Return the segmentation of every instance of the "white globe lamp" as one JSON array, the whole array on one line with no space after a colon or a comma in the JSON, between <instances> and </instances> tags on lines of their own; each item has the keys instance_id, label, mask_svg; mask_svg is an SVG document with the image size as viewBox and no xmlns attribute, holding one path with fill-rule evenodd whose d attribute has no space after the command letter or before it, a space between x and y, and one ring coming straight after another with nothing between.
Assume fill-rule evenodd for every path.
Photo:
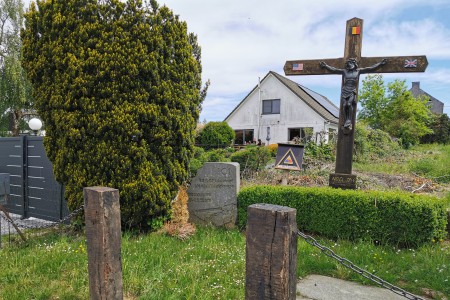
<instances>
[{"instance_id":1,"label":"white globe lamp","mask_svg":"<svg viewBox=\"0 0 450 300\"><path fill-rule=\"evenodd\" d=\"M29 120L28 125L31 130L37 135L37 133L42 127L42 121L37 118L33 118Z\"/></svg>"}]
</instances>

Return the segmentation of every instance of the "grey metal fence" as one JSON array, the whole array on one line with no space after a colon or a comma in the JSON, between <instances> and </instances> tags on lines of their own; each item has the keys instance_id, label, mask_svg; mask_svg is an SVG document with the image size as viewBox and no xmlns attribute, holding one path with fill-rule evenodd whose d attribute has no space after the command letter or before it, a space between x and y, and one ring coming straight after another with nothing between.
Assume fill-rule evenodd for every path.
<instances>
[{"instance_id":1,"label":"grey metal fence","mask_svg":"<svg viewBox=\"0 0 450 300\"><path fill-rule=\"evenodd\" d=\"M69 213L63 195L63 186L55 180L51 163L46 155L43 143L43 137L33 136L19 136L21 137L0 138L0 173L6 173L10 174L10 191L9 200L5 207L12 213L18 214L25 218L32 217L52 221L56 221L64 218Z\"/></svg>"}]
</instances>

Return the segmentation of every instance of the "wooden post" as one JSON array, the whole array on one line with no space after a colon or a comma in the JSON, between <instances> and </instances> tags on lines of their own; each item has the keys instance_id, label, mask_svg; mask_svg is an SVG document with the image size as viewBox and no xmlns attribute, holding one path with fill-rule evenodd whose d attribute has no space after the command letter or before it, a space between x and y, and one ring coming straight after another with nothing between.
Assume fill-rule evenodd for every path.
<instances>
[{"instance_id":1,"label":"wooden post","mask_svg":"<svg viewBox=\"0 0 450 300\"><path fill-rule=\"evenodd\" d=\"M449 239L450 237L450 209L447 209L447 235Z\"/></svg>"},{"instance_id":2,"label":"wooden post","mask_svg":"<svg viewBox=\"0 0 450 300\"><path fill-rule=\"evenodd\" d=\"M110 300L123 299L122 265L121 260L121 226L119 196L119 190L105 187L88 187L84 189L84 205L86 228L88 260L90 300Z\"/></svg>"},{"instance_id":3,"label":"wooden post","mask_svg":"<svg viewBox=\"0 0 450 300\"><path fill-rule=\"evenodd\" d=\"M288 183L290 172L289 170L283 170L282 173L282 178L281 185L286 186L288 185Z\"/></svg>"},{"instance_id":4,"label":"wooden post","mask_svg":"<svg viewBox=\"0 0 450 300\"><path fill-rule=\"evenodd\" d=\"M245 300L252 300L271 299L276 300L292 300L296 299L297 242L296 210L292 208L268 204L255 204L248 207L248 218L246 236L246 283Z\"/></svg>"}]
</instances>

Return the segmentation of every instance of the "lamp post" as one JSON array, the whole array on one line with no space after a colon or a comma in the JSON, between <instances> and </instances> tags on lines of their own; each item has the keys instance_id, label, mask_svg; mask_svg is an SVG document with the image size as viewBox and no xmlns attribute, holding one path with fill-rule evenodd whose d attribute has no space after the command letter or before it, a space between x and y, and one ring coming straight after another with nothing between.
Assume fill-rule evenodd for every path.
<instances>
[{"instance_id":1,"label":"lamp post","mask_svg":"<svg viewBox=\"0 0 450 300\"><path fill-rule=\"evenodd\" d=\"M28 124L29 128L33 131L35 136L37 136L38 132L42 127L42 121L37 118L33 118L29 120Z\"/></svg>"}]
</instances>

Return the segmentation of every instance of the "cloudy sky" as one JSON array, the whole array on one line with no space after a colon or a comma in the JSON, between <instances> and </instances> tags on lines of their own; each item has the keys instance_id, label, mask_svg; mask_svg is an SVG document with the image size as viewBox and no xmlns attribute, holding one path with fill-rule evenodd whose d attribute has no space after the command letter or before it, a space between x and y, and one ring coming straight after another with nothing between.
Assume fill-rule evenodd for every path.
<instances>
[{"instance_id":1,"label":"cloudy sky","mask_svg":"<svg viewBox=\"0 0 450 300\"><path fill-rule=\"evenodd\" d=\"M364 34L362 50L362 56L393 56L426 55L429 63L426 73L392 74L382 74L386 80L400 79L405 80L409 89L412 81L420 81L421 88L444 103L444 111L450 116L450 19L447 15L450 11L450 0L339 0L188 0L159 0L159 4L168 6L183 20L187 22L189 31L197 34L202 50L203 80L210 79L211 83L203 108L200 120L215 121L222 121L233 109L258 83L258 78L262 78L271 70L284 76L283 67L286 60L336 58L343 57L346 21L354 17L364 19ZM289 78L324 95L338 105L341 78L338 74L325 76L290 76Z\"/></svg>"},{"instance_id":2,"label":"cloudy sky","mask_svg":"<svg viewBox=\"0 0 450 300\"><path fill-rule=\"evenodd\" d=\"M156 0L162 5L166 5L187 22L189 31L197 34L202 50L203 82L210 78L211 84L203 108L200 121L222 121L233 109L258 83L258 78L262 78L271 70L284 76L283 67L286 60L336 58L343 57L346 21L354 17L364 19L364 34L362 50L362 56L393 56L426 55L429 63L426 73L392 74L383 74L386 81L397 79L405 80L409 89L413 81L419 81L421 88L444 103L444 112L450 115L450 17L450 1L446 0L273 0ZM326 96L337 105L340 94L341 77L337 75L325 76L289 76L290 79ZM31 1L25 0L26 5Z\"/></svg>"}]
</instances>

